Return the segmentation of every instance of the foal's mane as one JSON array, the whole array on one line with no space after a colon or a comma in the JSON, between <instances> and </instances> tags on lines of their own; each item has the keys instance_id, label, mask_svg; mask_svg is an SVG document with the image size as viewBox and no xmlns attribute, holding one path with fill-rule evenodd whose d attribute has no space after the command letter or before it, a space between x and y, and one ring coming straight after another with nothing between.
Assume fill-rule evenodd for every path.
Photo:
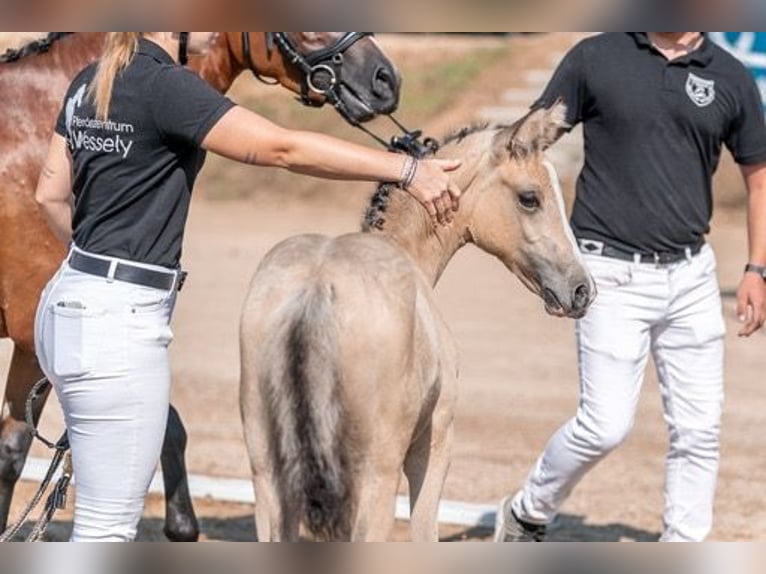
<instances>
[{"instance_id":1,"label":"foal's mane","mask_svg":"<svg viewBox=\"0 0 766 574\"><path fill-rule=\"evenodd\" d=\"M362 231L367 232L373 229L382 230L386 221L384 216L388 206L392 191L399 187L394 183L379 183L366 210L362 224ZM468 137L491 130L497 131L517 126L522 120L511 124L505 124L491 125L487 123L477 123L456 130L450 133L439 143L438 150L450 145L459 144Z\"/></svg>"},{"instance_id":2,"label":"foal's mane","mask_svg":"<svg viewBox=\"0 0 766 574\"><path fill-rule=\"evenodd\" d=\"M0 55L0 63L14 62L27 56L39 54L47 52L56 41L68 35L72 34L72 32L49 32L46 37L34 40L17 49L8 49L4 54Z\"/></svg>"}]
</instances>

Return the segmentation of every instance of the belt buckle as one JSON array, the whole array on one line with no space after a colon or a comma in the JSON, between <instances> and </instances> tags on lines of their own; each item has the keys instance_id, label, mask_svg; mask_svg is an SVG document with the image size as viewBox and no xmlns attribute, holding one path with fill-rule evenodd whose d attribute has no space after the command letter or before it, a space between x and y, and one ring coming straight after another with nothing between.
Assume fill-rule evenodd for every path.
<instances>
[{"instance_id":1,"label":"belt buckle","mask_svg":"<svg viewBox=\"0 0 766 574\"><path fill-rule=\"evenodd\" d=\"M661 264L661 257L660 253L655 251L654 253L653 251L653 256L655 265L658 266Z\"/></svg>"}]
</instances>

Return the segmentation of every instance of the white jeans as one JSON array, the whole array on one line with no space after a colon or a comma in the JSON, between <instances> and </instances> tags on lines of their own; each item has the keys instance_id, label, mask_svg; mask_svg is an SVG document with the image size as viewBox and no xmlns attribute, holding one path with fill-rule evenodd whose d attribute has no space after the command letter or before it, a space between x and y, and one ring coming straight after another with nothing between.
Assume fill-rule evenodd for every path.
<instances>
[{"instance_id":1,"label":"white jeans","mask_svg":"<svg viewBox=\"0 0 766 574\"><path fill-rule=\"evenodd\" d=\"M62 407L71 445L76 489L73 541L129 541L134 539L144 505L144 499L161 453L169 404L170 376L168 346L173 337L169 324L175 300L175 290L161 290L103 278L73 270L65 261L43 292L36 316L36 351L42 369L54 387ZM143 265L152 269L167 269Z\"/></svg>"},{"instance_id":2,"label":"white jeans","mask_svg":"<svg viewBox=\"0 0 766 574\"><path fill-rule=\"evenodd\" d=\"M666 460L664 541L702 541L711 530L713 502L718 470L720 421L723 402L724 323L712 249L705 245L700 253L681 262L665 265L628 262L595 255L584 256L598 287L598 296L585 317L577 323L581 400L576 416L555 433L512 504L517 517L535 524L548 524L585 473L626 438L633 424L649 352L656 362L670 444Z\"/></svg>"}]
</instances>

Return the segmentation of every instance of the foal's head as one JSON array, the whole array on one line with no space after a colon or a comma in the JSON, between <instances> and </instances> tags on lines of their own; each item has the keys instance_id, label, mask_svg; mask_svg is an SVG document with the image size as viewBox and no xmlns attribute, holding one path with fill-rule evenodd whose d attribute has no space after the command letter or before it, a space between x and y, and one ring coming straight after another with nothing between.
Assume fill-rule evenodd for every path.
<instances>
[{"instance_id":1,"label":"foal's head","mask_svg":"<svg viewBox=\"0 0 766 574\"><path fill-rule=\"evenodd\" d=\"M548 312L555 315L579 318L584 314L595 295L595 286L583 263L566 218L563 198L555 170L543 153L564 132L565 105L558 103L548 109L535 110L511 126L499 128L484 137L491 152L483 153L461 210L466 209L468 236L478 246L502 260L530 290L542 297ZM469 155L471 143L466 141L467 149Z\"/></svg>"}]
</instances>

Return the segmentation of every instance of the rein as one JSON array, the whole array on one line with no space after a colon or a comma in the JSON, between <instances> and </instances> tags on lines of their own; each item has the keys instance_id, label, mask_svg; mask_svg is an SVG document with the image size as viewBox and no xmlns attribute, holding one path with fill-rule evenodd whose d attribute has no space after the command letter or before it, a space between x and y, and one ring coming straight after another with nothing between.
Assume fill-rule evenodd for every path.
<instances>
[{"instance_id":1,"label":"rein","mask_svg":"<svg viewBox=\"0 0 766 574\"><path fill-rule=\"evenodd\" d=\"M35 383L26 400L26 421L34 437L41 441L49 448L55 451L52 461L40 486L31 500L27 505L16 522L0 534L0 542L5 542L11 539L27 522L31 513L39 503L62 463L64 464L62 473L53 489L48 496L42 512L37 522L25 539L26 543L39 540L43 535L56 511L65 508L67 500L67 493L73 474L69 441L66 430L56 444L48 440L39 434L33 419L33 404L48 388L50 384L46 377Z\"/></svg>"},{"instance_id":2,"label":"rein","mask_svg":"<svg viewBox=\"0 0 766 574\"><path fill-rule=\"evenodd\" d=\"M269 51L275 44L286 59L302 71L300 100L305 106L320 107L326 102L330 103L350 125L364 132L389 151L401 152L419 158L435 153L438 149L438 143L432 138L427 137L421 141L422 130L408 130L390 113L388 117L403 134L394 136L388 141L374 133L352 117L342 98L340 89L343 84L343 54L358 41L374 34L370 32L347 32L331 45L302 55L285 32L266 32L266 40ZM258 71L252 59L250 36L250 32L242 32L243 59L246 66L260 81L269 84L278 83L265 80ZM310 92L324 96L325 101L318 103L309 98Z\"/></svg>"}]
</instances>

